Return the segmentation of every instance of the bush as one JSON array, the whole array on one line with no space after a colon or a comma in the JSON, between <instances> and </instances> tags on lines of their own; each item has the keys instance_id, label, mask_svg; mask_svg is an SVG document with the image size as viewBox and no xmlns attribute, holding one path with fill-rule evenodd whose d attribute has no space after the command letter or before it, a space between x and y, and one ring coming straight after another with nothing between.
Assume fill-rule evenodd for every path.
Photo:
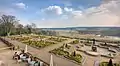
<instances>
[{"instance_id":1,"label":"bush","mask_svg":"<svg viewBox=\"0 0 120 66\"><path fill-rule=\"evenodd\" d=\"M48 39L50 40L60 42L67 40L68 39L63 39L58 37L58 38L51 37L51 38Z\"/></svg>"},{"instance_id":2,"label":"bush","mask_svg":"<svg viewBox=\"0 0 120 66\"><path fill-rule=\"evenodd\" d=\"M42 41L34 41L29 39L32 39L32 37L37 38L40 36L33 36L31 37L11 37L11 39L20 41L21 42L28 45L39 48L43 48L50 45L55 44L54 42L50 42L46 41L45 42L41 40Z\"/></svg>"},{"instance_id":3,"label":"bush","mask_svg":"<svg viewBox=\"0 0 120 66\"><path fill-rule=\"evenodd\" d=\"M74 51L70 56L69 52L63 50L63 45L62 47L55 49L51 51L48 52L55 54L56 55L58 55L64 57L70 60L72 60L78 63L81 63L82 57L80 54L76 54Z\"/></svg>"},{"instance_id":4,"label":"bush","mask_svg":"<svg viewBox=\"0 0 120 66\"><path fill-rule=\"evenodd\" d=\"M78 44L79 42L79 40L75 40L75 41L69 43L72 44Z\"/></svg>"},{"instance_id":5,"label":"bush","mask_svg":"<svg viewBox=\"0 0 120 66\"><path fill-rule=\"evenodd\" d=\"M77 63L81 63L82 57L80 54L76 54L75 56L72 55L71 54L69 58L72 60L76 61Z\"/></svg>"},{"instance_id":6,"label":"bush","mask_svg":"<svg viewBox=\"0 0 120 66\"><path fill-rule=\"evenodd\" d=\"M101 62L99 66L108 66L108 62ZM120 64L114 63L113 62L113 66L120 66Z\"/></svg>"}]
</instances>

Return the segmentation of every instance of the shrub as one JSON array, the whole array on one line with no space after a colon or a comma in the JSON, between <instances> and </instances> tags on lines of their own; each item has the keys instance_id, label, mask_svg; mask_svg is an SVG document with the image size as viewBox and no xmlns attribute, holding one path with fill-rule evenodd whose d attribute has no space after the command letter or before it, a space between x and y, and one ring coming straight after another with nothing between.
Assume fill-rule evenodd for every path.
<instances>
[{"instance_id":1,"label":"shrub","mask_svg":"<svg viewBox=\"0 0 120 66\"><path fill-rule=\"evenodd\" d=\"M79 40L75 40L75 41L69 43L72 44L78 44L79 42Z\"/></svg>"}]
</instances>

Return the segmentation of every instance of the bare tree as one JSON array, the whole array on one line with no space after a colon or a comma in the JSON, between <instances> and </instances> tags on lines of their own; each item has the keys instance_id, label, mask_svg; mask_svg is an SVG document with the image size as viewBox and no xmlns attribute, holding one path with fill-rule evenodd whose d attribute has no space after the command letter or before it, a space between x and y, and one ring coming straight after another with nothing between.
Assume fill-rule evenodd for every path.
<instances>
[{"instance_id":1,"label":"bare tree","mask_svg":"<svg viewBox=\"0 0 120 66\"><path fill-rule=\"evenodd\" d=\"M32 26L28 24L24 27L26 28L26 32L29 34L33 33L32 32Z\"/></svg>"},{"instance_id":2,"label":"bare tree","mask_svg":"<svg viewBox=\"0 0 120 66\"><path fill-rule=\"evenodd\" d=\"M36 24L34 23L31 24L32 29L32 33L36 33Z\"/></svg>"},{"instance_id":3,"label":"bare tree","mask_svg":"<svg viewBox=\"0 0 120 66\"><path fill-rule=\"evenodd\" d=\"M14 28L15 28L15 25L14 25L17 21L18 23L18 21L15 16L9 15L2 15L0 19L0 22L3 28L5 33L9 36Z\"/></svg>"},{"instance_id":4,"label":"bare tree","mask_svg":"<svg viewBox=\"0 0 120 66\"><path fill-rule=\"evenodd\" d=\"M18 27L18 32L20 36L22 32L23 34L23 27L25 27L21 24L20 24L16 27Z\"/></svg>"}]
</instances>

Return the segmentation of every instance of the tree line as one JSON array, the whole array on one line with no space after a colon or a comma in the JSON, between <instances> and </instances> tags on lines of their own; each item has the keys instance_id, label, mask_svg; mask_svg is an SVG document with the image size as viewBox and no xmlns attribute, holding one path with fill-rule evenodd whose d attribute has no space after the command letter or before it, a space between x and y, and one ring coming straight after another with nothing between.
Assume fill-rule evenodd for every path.
<instances>
[{"instance_id":1,"label":"tree line","mask_svg":"<svg viewBox=\"0 0 120 66\"><path fill-rule=\"evenodd\" d=\"M35 26L37 25L33 23L25 25L25 26L19 23L20 19L19 21L15 16L9 15L3 15L1 16L0 17L0 36L4 36L15 35L27 34L31 34L32 33L37 34L50 35L54 35L58 34L54 31L49 31L41 30Z\"/></svg>"}]
</instances>

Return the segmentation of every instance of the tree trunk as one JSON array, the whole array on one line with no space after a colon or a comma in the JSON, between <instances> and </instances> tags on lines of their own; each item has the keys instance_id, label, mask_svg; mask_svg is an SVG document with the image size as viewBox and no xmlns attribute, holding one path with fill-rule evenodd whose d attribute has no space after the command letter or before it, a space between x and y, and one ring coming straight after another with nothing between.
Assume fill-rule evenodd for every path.
<instances>
[{"instance_id":1,"label":"tree trunk","mask_svg":"<svg viewBox=\"0 0 120 66\"><path fill-rule=\"evenodd\" d=\"M7 33L7 36L10 36L11 32L11 31Z\"/></svg>"}]
</instances>

